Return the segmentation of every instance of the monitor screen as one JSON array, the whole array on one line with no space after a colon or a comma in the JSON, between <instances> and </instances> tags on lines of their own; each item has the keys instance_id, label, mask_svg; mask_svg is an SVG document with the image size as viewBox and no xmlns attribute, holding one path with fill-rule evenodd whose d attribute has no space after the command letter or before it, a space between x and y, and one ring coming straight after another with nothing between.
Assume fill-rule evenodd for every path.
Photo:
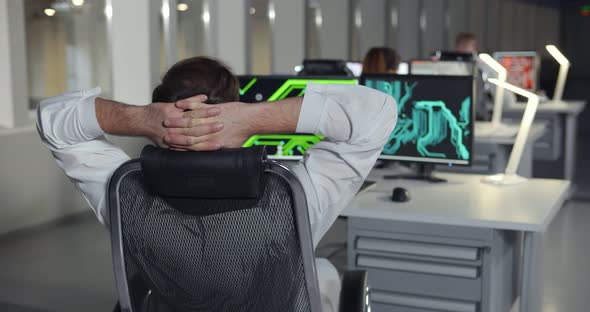
<instances>
[{"instance_id":1,"label":"monitor screen","mask_svg":"<svg viewBox=\"0 0 590 312\"><path fill-rule=\"evenodd\" d=\"M362 73L363 66L362 62L359 62L350 61L346 62L346 67L352 72L355 77L360 77Z\"/></svg>"},{"instance_id":2,"label":"monitor screen","mask_svg":"<svg viewBox=\"0 0 590 312\"><path fill-rule=\"evenodd\" d=\"M536 91L539 72L540 62L536 52L497 52L493 55L495 59L507 69L507 82L524 89L532 92Z\"/></svg>"},{"instance_id":3,"label":"monitor screen","mask_svg":"<svg viewBox=\"0 0 590 312\"><path fill-rule=\"evenodd\" d=\"M474 60L474 56L475 54L467 52L447 51L443 51L439 50L434 52L431 55L432 58L439 61L451 61L470 62Z\"/></svg>"},{"instance_id":4,"label":"monitor screen","mask_svg":"<svg viewBox=\"0 0 590 312\"><path fill-rule=\"evenodd\" d=\"M305 77L305 78L294 76L238 76L239 84L240 101L247 103L255 103L259 102L281 100L290 97L303 95L306 89L307 83L311 82L323 84L357 84L359 80L342 77ZM266 134L262 135L255 135L251 137L244 143L243 147L250 147L256 145L266 145L269 158L275 159L298 160L305 154L306 150L323 138L322 136L313 134Z\"/></svg>"},{"instance_id":5,"label":"monitor screen","mask_svg":"<svg viewBox=\"0 0 590 312\"><path fill-rule=\"evenodd\" d=\"M473 75L474 71L474 64L471 62L445 61L419 60L412 60L410 66L410 74L415 75L459 75L457 76Z\"/></svg>"},{"instance_id":6,"label":"monitor screen","mask_svg":"<svg viewBox=\"0 0 590 312\"><path fill-rule=\"evenodd\" d=\"M361 78L361 84L388 94L395 98L398 106L398 117L397 124L382 152L380 159L455 165L471 165L474 116L473 112L474 80L472 76L378 75L366 75Z\"/></svg>"}]
</instances>

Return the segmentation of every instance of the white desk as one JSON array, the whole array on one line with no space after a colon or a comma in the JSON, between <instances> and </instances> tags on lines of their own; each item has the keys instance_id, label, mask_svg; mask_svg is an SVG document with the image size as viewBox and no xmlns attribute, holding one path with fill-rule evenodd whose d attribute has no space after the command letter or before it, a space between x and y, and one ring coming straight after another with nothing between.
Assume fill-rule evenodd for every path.
<instances>
[{"instance_id":1,"label":"white desk","mask_svg":"<svg viewBox=\"0 0 590 312\"><path fill-rule=\"evenodd\" d=\"M521 262L522 268L520 306L520 312L540 312L542 301L542 276L541 268L542 240L543 234L569 195L570 182L562 180L530 179L527 183L510 187L496 186L480 183L482 176L441 173L436 175L448 179L448 183L430 184L419 181L399 180L381 180L382 171L374 171L369 178L379 181L376 187L357 196L353 202L341 213L350 219L374 220L371 222L407 222L415 224L431 224L445 227L451 230L455 227L461 227L499 230L503 232L516 232L524 234L523 253ZM412 199L405 203L394 203L389 199L393 186L403 186L411 192ZM349 249L355 247L349 242Z\"/></svg>"},{"instance_id":2,"label":"white desk","mask_svg":"<svg viewBox=\"0 0 590 312\"><path fill-rule=\"evenodd\" d=\"M577 129L577 120L579 115L584 109L586 105L586 101L562 101L557 103L551 102L543 102L539 104L536 116L536 120L545 119L549 121L553 118L565 119L565 143L563 146L563 155L564 169L563 178L567 180L573 180L575 169L575 164ZM518 103L504 107L504 118L521 117L525 107L525 103ZM558 134L562 132L559 124L549 127ZM561 141L561 135L556 135L553 140Z\"/></svg>"}]
</instances>

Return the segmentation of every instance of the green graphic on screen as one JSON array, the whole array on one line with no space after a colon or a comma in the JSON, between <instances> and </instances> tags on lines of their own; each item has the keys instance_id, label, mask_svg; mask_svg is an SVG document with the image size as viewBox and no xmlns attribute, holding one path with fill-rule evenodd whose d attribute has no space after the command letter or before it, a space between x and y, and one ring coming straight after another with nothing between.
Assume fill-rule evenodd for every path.
<instances>
[{"instance_id":1,"label":"green graphic on screen","mask_svg":"<svg viewBox=\"0 0 590 312\"><path fill-rule=\"evenodd\" d=\"M468 79L450 79L430 78L415 76L408 76L398 79L375 79L365 78L364 85L391 95L396 101L398 108L398 118L396 126L382 152L383 156L396 156L403 160L410 160L421 161L441 159L451 163L468 164L471 154L472 134L472 81Z\"/></svg>"},{"instance_id":2,"label":"green graphic on screen","mask_svg":"<svg viewBox=\"0 0 590 312\"><path fill-rule=\"evenodd\" d=\"M239 84L240 102L252 103L281 100L290 97L303 95L309 82L324 84L356 84L359 82L355 79L313 78L288 77L282 76L239 76ZM267 146L268 154L277 157L301 157L313 145L321 141L323 137L319 135L311 134L268 134L264 135L255 135L249 138L243 145L243 147L249 147L259 145Z\"/></svg>"}]
</instances>

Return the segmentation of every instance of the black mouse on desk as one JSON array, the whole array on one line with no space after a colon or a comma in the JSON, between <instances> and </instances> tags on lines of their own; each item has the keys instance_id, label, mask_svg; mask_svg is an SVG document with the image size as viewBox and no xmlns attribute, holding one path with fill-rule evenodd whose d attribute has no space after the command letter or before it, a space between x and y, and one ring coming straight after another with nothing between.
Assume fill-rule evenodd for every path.
<instances>
[{"instance_id":1,"label":"black mouse on desk","mask_svg":"<svg viewBox=\"0 0 590 312\"><path fill-rule=\"evenodd\" d=\"M410 196L409 192L405 188L399 187L395 187L392 192L392 195L391 200L394 202L406 202L410 200Z\"/></svg>"}]
</instances>

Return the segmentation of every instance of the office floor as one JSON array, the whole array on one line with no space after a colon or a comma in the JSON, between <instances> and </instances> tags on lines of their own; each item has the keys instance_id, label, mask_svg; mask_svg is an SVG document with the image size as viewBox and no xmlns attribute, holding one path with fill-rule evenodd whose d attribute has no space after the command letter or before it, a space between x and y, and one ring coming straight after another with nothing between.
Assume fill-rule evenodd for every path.
<instances>
[{"instance_id":1,"label":"office floor","mask_svg":"<svg viewBox=\"0 0 590 312\"><path fill-rule=\"evenodd\" d=\"M27 232L12 234L0 238L0 312L31 312L52 311L67 312L72 311L99 312L112 311L116 300L111 262L110 242L106 229L99 225L94 215L89 213L70 219L59 224L40 228Z\"/></svg>"},{"instance_id":2,"label":"office floor","mask_svg":"<svg viewBox=\"0 0 590 312\"><path fill-rule=\"evenodd\" d=\"M88 213L66 221L58 225L48 226L31 231L0 237L0 312L43 312L52 311L67 312L71 311L100 312L111 311L116 297L111 266L109 240L106 230L99 225L92 214ZM574 201L568 203L560 212L547 233L545 261L546 280L545 285L545 312L580 312L587 311L590 301L586 291L590 288L590 267L587 262L590 257L590 229L587 225L590 221L590 202ZM317 252L321 256L333 255L331 259L339 269L346 269L346 252L339 252L338 248L345 245L346 223L340 219L322 241Z\"/></svg>"}]
</instances>

